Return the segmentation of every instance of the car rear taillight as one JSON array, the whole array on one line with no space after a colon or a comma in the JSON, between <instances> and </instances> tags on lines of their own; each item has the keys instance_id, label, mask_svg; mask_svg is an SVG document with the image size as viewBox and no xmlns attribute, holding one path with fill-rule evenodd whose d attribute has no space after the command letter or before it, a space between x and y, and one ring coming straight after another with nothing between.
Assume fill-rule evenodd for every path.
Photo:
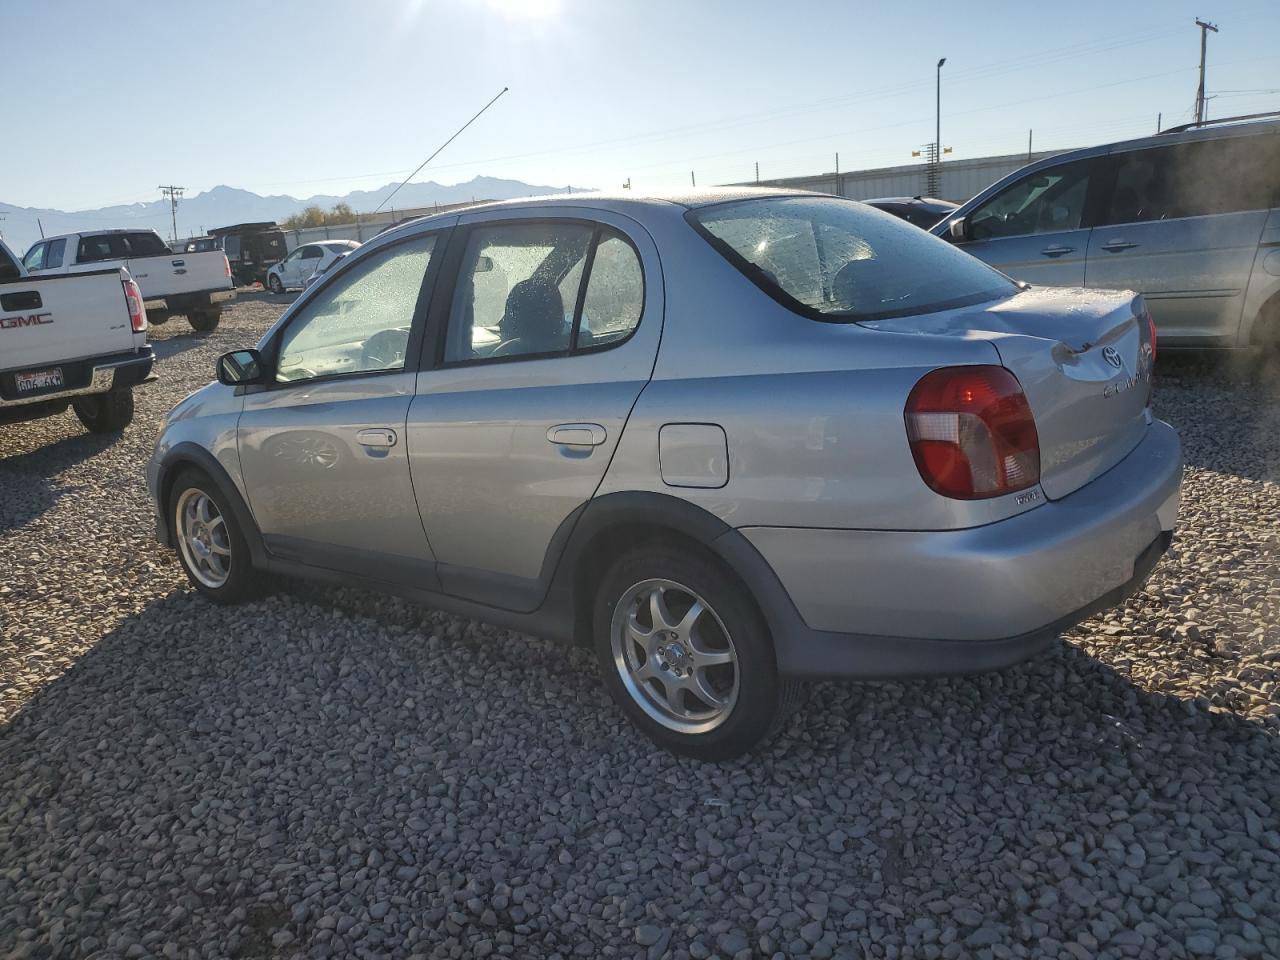
<instances>
[{"instance_id":1,"label":"car rear taillight","mask_svg":"<svg viewBox=\"0 0 1280 960\"><path fill-rule=\"evenodd\" d=\"M937 493L956 499L979 499L1000 496L1036 485L1041 477L1038 433L1027 399L1015 375L1001 366L979 365L936 369L922 378L911 391L905 409L906 430L915 462L923 480Z\"/></svg>"},{"instance_id":2,"label":"car rear taillight","mask_svg":"<svg viewBox=\"0 0 1280 960\"><path fill-rule=\"evenodd\" d=\"M147 330L147 320L140 289L133 279L126 279L122 281L132 329L135 334Z\"/></svg>"},{"instance_id":3,"label":"car rear taillight","mask_svg":"<svg viewBox=\"0 0 1280 960\"><path fill-rule=\"evenodd\" d=\"M231 268L227 257L224 253L224 270L226 278L232 278L232 273Z\"/></svg>"}]
</instances>

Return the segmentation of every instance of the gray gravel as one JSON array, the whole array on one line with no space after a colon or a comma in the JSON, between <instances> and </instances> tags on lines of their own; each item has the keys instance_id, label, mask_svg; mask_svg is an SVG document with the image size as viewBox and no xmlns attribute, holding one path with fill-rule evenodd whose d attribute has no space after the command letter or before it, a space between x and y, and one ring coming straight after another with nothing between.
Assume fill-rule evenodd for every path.
<instances>
[{"instance_id":1,"label":"gray gravel","mask_svg":"<svg viewBox=\"0 0 1280 960\"><path fill-rule=\"evenodd\" d=\"M278 313L282 297L240 301L213 336L195 337L179 320L155 332L162 380L140 392L136 424L115 442L88 437L70 414L0 433L0 956L318 957L322 956L523 957L1280 957L1280 542L1280 370L1259 383L1236 380L1232 365L1162 357L1158 410L1182 430L1189 462L1180 537L1146 590L1121 609L1083 625L1050 655L999 675L904 684L817 684L779 737L752 760L714 767L657 753L610 706L586 653L383 598L292 583L252 606L221 610L193 596L173 559L154 545L141 470L163 410L209 377L216 353L251 342Z\"/></svg>"}]
</instances>

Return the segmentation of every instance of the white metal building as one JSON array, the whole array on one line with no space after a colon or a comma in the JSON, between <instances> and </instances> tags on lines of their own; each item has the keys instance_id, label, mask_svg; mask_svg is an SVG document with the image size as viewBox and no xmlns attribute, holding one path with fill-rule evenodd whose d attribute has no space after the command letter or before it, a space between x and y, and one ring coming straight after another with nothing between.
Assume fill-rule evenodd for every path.
<instances>
[{"instance_id":1,"label":"white metal building","mask_svg":"<svg viewBox=\"0 0 1280 960\"><path fill-rule=\"evenodd\" d=\"M924 195L927 190L927 164L919 162L892 167L836 173L832 172L812 175L759 181L759 185L809 190L840 195L854 199ZM1005 175L1031 162L1064 151L1050 151L948 161L944 160L940 166L940 181L939 198L959 203L966 200Z\"/></svg>"}]
</instances>

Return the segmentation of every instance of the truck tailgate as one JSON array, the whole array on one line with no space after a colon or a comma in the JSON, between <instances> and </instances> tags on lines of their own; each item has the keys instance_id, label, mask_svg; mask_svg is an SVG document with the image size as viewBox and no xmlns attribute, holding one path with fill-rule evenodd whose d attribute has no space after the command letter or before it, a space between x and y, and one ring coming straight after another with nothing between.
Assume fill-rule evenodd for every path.
<instances>
[{"instance_id":1,"label":"truck tailgate","mask_svg":"<svg viewBox=\"0 0 1280 960\"><path fill-rule=\"evenodd\" d=\"M0 370L29 369L73 359L129 352L136 346L123 286L126 273L119 268L85 273L31 277L0 283ZM145 340L145 335L137 334L138 341Z\"/></svg>"},{"instance_id":2,"label":"truck tailgate","mask_svg":"<svg viewBox=\"0 0 1280 960\"><path fill-rule=\"evenodd\" d=\"M220 250L196 253L174 254L130 259L125 262L130 274L137 283L146 301L158 300L173 296L218 290L229 290L233 288L232 278L228 276L226 259Z\"/></svg>"}]
</instances>

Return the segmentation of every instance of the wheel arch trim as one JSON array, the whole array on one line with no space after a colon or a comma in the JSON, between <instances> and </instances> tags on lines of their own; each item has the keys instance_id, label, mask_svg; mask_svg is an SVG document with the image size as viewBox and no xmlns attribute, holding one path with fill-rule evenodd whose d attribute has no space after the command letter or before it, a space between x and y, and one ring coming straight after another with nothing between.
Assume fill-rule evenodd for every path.
<instances>
[{"instance_id":1,"label":"wheel arch trim","mask_svg":"<svg viewBox=\"0 0 1280 960\"><path fill-rule=\"evenodd\" d=\"M194 467L208 476L227 505L249 546L254 565L265 565L268 557L261 534L250 510L227 471L207 449L189 441L184 441L174 446L166 453L159 469L156 488L162 541L173 547L174 534L168 513L174 480L184 467Z\"/></svg>"}]
</instances>

